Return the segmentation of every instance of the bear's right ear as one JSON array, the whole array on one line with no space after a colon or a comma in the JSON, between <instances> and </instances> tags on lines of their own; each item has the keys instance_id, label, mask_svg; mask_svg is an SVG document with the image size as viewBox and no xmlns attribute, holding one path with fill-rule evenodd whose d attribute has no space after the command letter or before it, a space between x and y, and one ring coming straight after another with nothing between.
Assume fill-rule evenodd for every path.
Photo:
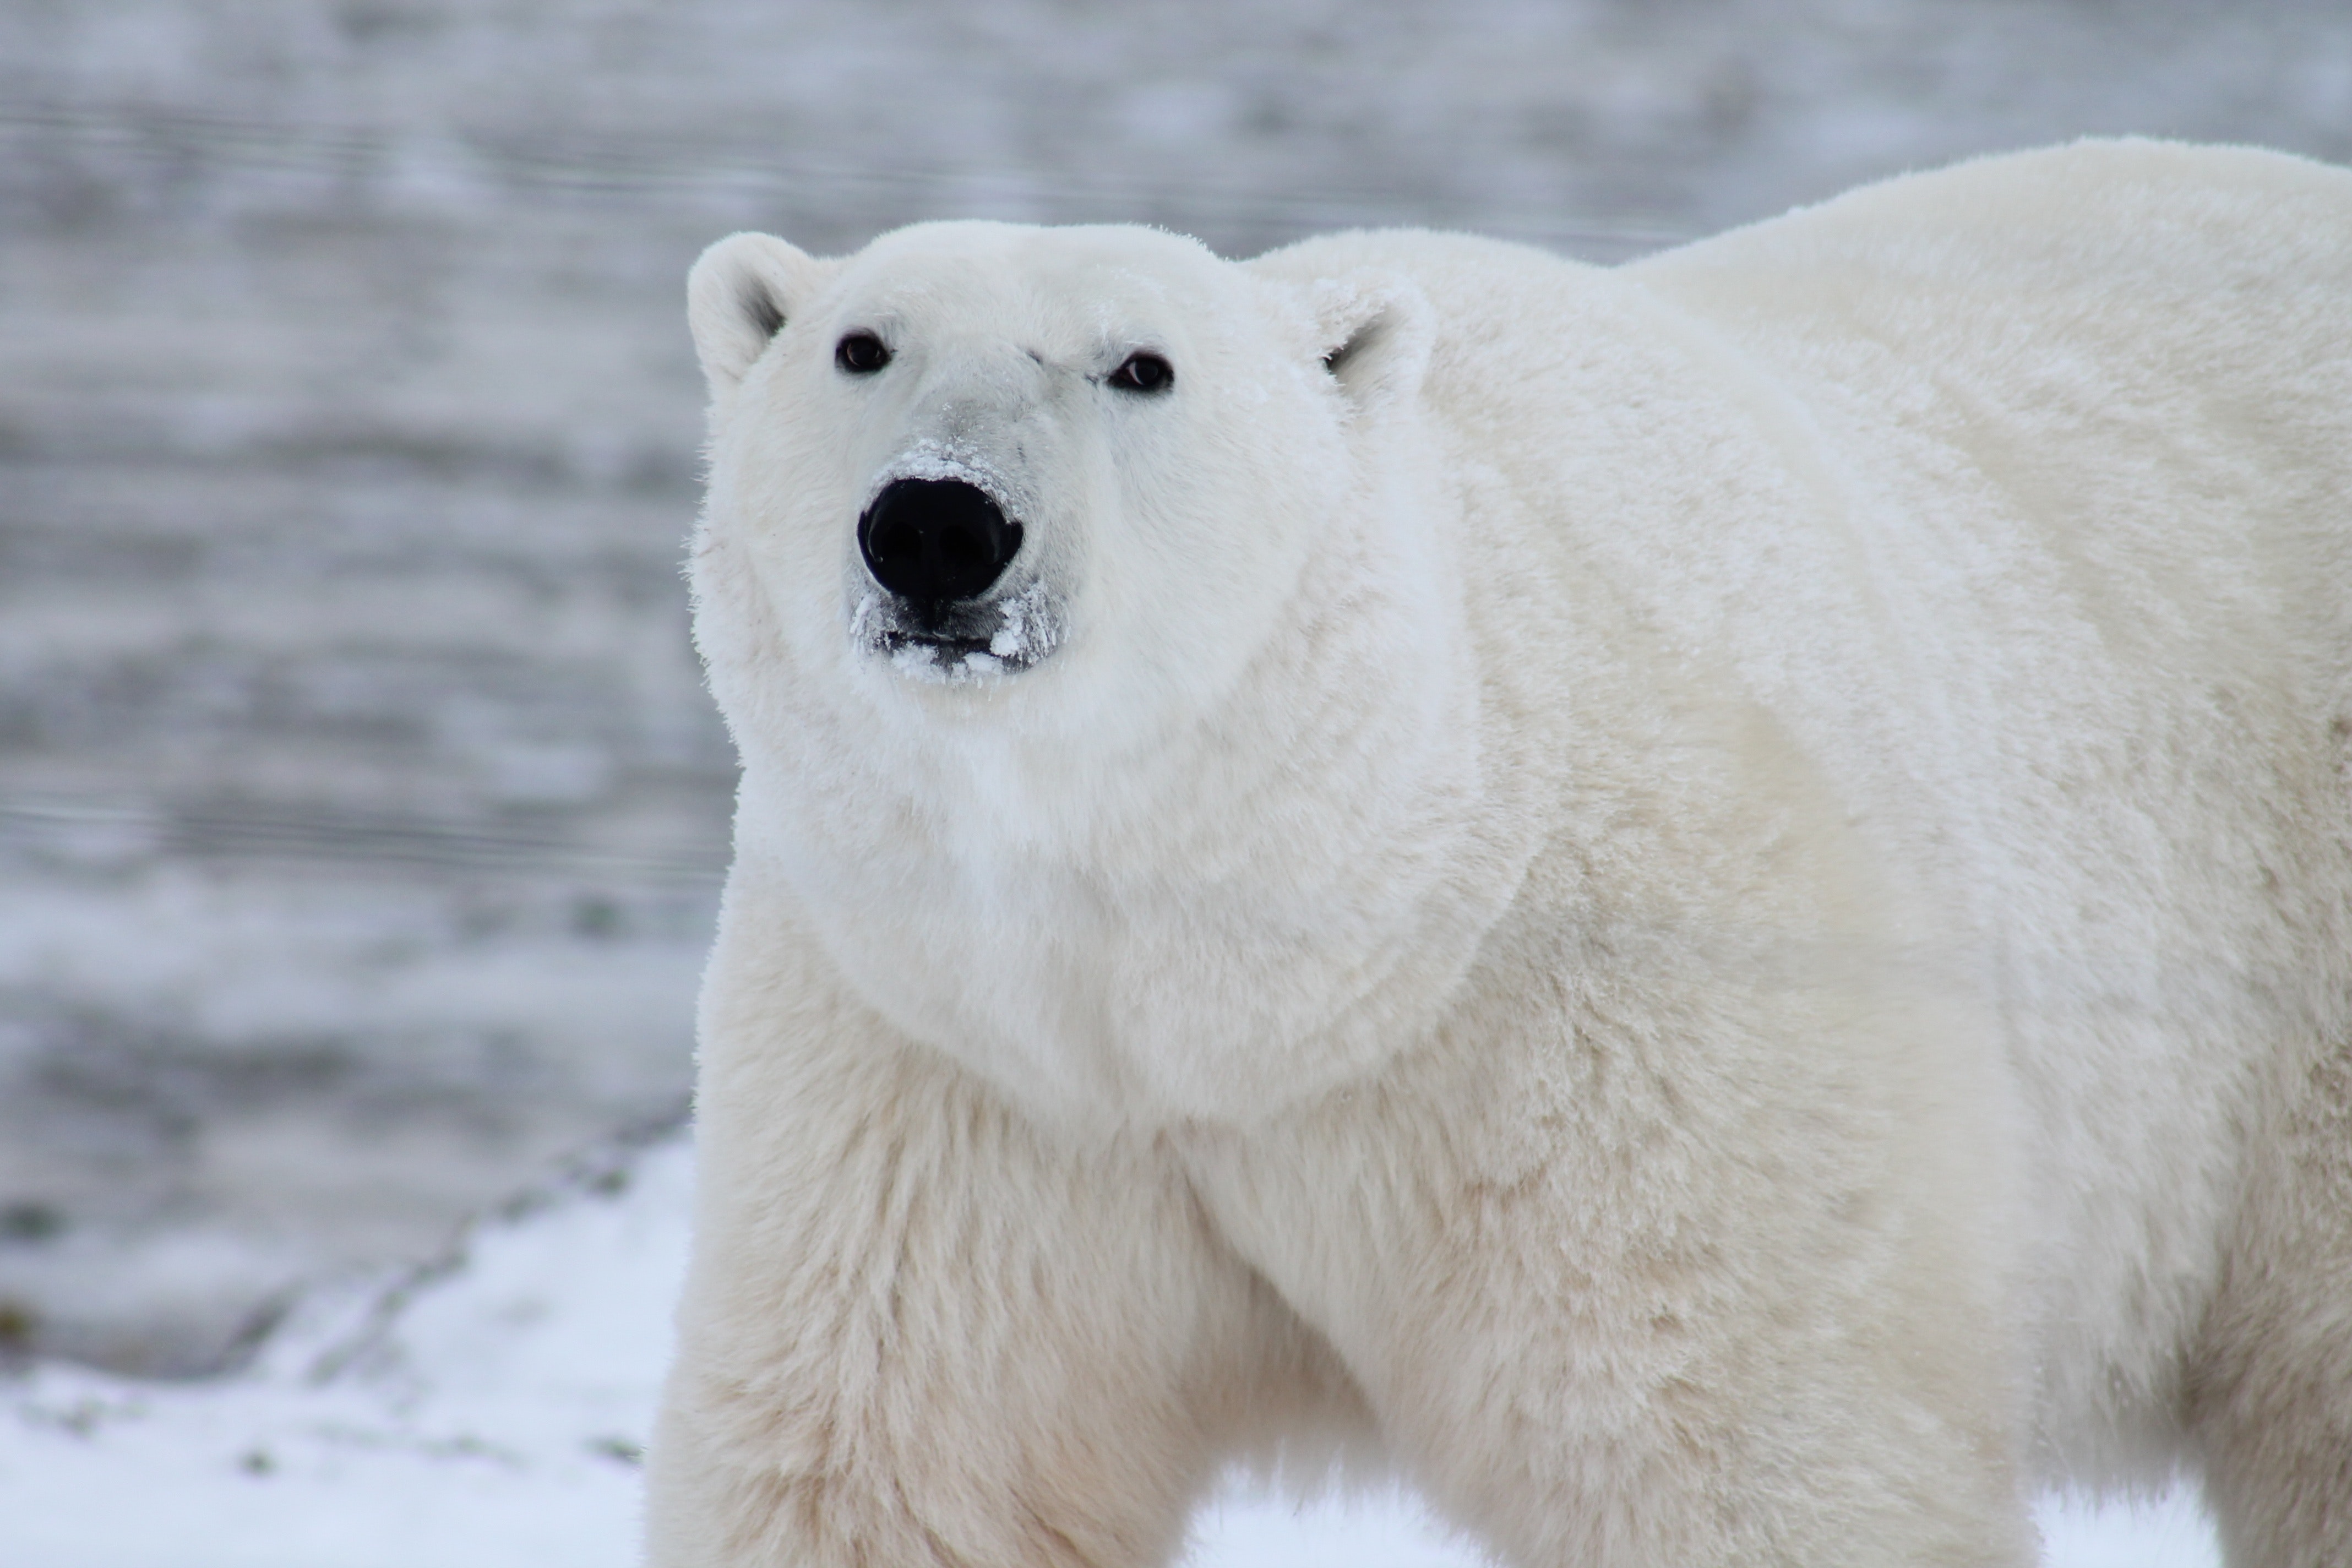
<instances>
[{"instance_id":1,"label":"bear's right ear","mask_svg":"<svg viewBox=\"0 0 2352 1568\"><path fill-rule=\"evenodd\" d=\"M713 402L722 402L732 394L769 343L815 291L836 264L815 259L785 241L765 234L742 232L719 240L704 251L688 274L688 293L689 326Z\"/></svg>"},{"instance_id":2,"label":"bear's right ear","mask_svg":"<svg viewBox=\"0 0 2352 1568\"><path fill-rule=\"evenodd\" d=\"M1318 352L1323 368L1360 410L1370 411L1407 402L1419 391L1433 343L1433 311L1418 284L1402 274L1378 268L1362 268L1313 283L1305 295L1315 323Z\"/></svg>"}]
</instances>

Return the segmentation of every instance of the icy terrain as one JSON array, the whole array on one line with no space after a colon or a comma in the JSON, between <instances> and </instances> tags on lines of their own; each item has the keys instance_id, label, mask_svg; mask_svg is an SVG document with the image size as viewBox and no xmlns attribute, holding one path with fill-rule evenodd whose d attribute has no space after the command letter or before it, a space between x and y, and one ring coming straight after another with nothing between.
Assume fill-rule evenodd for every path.
<instances>
[{"instance_id":1,"label":"icy terrain","mask_svg":"<svg viewBox=\"0 0 2352 1568\"><path fill-rule=\"evenodd\" d=\"M691 1174L689 1151L675 1140L632 1159L607 1159L583 1169L551 1195L476 1227L463 1248L425 1271L323 1292L302 1305L247 1373L213 1383L161 1385L52 1365L0 1393L0 1562L21 1568L509 1568L522 1564L624 1568L635 1563L640 1456L667 1343L667 1317L685 1259ZM1233 1487L1216 1496L1197 1517L1190 1568L1478 1568L1483 1557L1402 1495L1297 1504ZM2053 1568L2208 1568L2219 1562L2208 1529L2184 1498L2154 1509L2044 1509Z\"/></svg>"}]
</instances>

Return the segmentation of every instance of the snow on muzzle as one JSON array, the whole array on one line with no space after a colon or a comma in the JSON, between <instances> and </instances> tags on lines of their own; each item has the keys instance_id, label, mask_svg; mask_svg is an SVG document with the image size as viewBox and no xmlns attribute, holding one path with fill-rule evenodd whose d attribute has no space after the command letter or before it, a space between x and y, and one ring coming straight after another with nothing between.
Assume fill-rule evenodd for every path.
<instances>
[{"instance_id":1,"label":"snow on muzzle","mask_svg":"<svg viewBox=\"0 0 2352 1568\"><path fill-rule=\"evenodd\" d=\"M1044 581L1033 576L1024 584L1003 582L1022 548L1024 529L989 491L968 480L949 477L902 477L888 481L860 517L856 532L859 552L870 582L884 592L863 595L852 614L852 636L859 644L886 656L903 672L939 680L1009 673L1036 663L1059 641L1060 617Z\"/></svg>"}]
</instances>

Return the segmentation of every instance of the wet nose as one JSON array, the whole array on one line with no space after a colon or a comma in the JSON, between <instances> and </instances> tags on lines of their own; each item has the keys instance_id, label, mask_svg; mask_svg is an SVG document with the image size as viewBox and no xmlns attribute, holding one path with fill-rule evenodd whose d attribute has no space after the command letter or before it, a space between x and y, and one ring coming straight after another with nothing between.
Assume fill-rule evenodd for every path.
<instances>
[{"instance_id":1,"label":"wet nose","mask_svg":"<svg viewBox=\"0 0 2352 1568\"><path fill-rule=\"evenodd\" d=\"M1021 547L1022 525L1006 518L987 493L969 483L948 479L898 479L885 488L859 521L858 538L862 556L873 578L887 590L911 600L937 603L974 598L993 584Z\"/></svg>"}]
</instances>

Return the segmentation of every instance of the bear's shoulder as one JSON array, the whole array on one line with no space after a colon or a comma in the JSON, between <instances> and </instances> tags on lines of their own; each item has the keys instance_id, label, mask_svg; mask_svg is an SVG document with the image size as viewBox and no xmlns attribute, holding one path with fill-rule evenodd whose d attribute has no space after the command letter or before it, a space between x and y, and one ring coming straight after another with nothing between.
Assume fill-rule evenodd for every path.
<instances>
[{"instance_id":1,"label":"bear's shoulder","mask_svg":"<svg viewBox=\"0 0 2352 1568\"><path fill-rule=\"evenodd\" d=\"M1305 285L1369 268L1402 274L1414 280L1443 315L1475 315L1513 296L1554 295L1605 282L1608 270L1523 244L1453 232L1410 228L1347 231L1312 237L1267 253L1244 264L1254 274L1277 281Z\"/></svg>"},{"instance_id":2,"label":"bear's shoulder","mask_svg":"<svg viewBox=\"0 0 2352 1568\"><path fill-rule=\"evenodd\" d=\"M2143 298L2210 294L2269 275L2306 277L2352 267L2352 172L2265 149L2116 138L1972 160L1932 172L1902 175L1624 266L1623 275L1661 292L1762 299L1771 295L1842 296L1892 289L1919 300L2053 289L2134 290Z\"/></svg>"}]
</instances>

